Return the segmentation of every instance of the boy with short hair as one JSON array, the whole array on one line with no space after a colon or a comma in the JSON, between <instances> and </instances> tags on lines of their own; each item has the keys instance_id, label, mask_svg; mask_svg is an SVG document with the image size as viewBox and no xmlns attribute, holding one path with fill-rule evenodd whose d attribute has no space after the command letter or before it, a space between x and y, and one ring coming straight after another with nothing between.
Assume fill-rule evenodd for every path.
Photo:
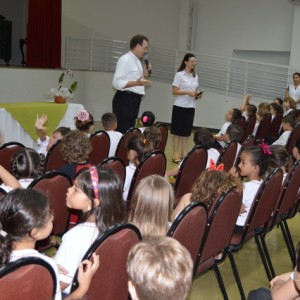
<instances>
[{"instance_id":1,"label":"boy with short hair","mask_svg":"<svg viewBox=\"0 0 300 300\"><path fill-rule=\"evenodd\" d=\"M130 250L127 261L127 271L129 279L128 285L131 296L133 300L182 300L186 299L192 283L193 263L190 255L186 248L180 244L177 240L169 237L152 237L148 236L138 243Z\"/></svg>"},{"instance_id":2,"label":"boy with short hair","mask_svg":"<svg viewBox=\"0 0 300 300\"><path fill-rule=\"evenodd\" d=\"M116 132L117 124L117 118L115 114L111 113L104 113L101 118L102 126L109 136L110 140L110 144L109 157L115 155L116 149L120 140L122 136L122 133L117 131Z\"/></svg>"},{"instance_id":3,"label":"boy with short hair","mask_svg":"<svg viewBox=\"0 0 300 300\"><path fill-rule=\"evenodd\" d=\"M291 133L291 132L296 125L297 123L296 119L294 115L286 115L282 120L282 128L284 131L281 135L272 145L281 145L286 146L288 140Z\"/></svg>"}]
</instances>

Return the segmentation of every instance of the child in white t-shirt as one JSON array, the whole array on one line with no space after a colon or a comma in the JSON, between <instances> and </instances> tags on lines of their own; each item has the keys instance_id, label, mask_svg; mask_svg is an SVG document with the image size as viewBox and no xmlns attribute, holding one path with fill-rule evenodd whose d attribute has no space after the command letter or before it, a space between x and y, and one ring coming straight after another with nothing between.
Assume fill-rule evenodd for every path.
<instances>
[{"instance_id":1,"label":"child in white t-shirt","mask_svg":"<svg viewBox=\"0 0 300 300\"><path fill-rule=\"evenodd\" d=\"M110 141L110 148L108 156L110 157L115 155L116 150L119 142L122 136L122 133L117 131L116 132L117 124L117 118L115 114L111 113L107 113L103 114L101 119L102 125L104 129L107 133L109 135Z\"/></svg>"}]
</instances>

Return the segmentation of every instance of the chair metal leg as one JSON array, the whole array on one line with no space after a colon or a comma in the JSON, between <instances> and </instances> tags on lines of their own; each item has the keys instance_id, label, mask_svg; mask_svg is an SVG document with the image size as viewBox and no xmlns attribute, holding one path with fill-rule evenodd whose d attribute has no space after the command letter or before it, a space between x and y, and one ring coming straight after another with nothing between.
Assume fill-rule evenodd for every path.
<instances>
[{"instance_id":1,"label":"chair metal leg","mask_svg":"<svg viewBox=\"0 0 300 300\"><path fill-rule=\"evenodd\" d=\"M294 267L295 267L296 255L295 247L294 244L290 231L287 221L288 220L283 220L284 228L285 226L285 231L287 235L291 249L294 259L293 262Z\"/></svg>"},{"instance_id":2,"label":"chair metal leg","mask_svg":"<svg viewBox=\"0 0 300 300\"><path fill-rule=\"evenodd\" d=\"M230 261L232 270L238 287L241 298L241 300L246 300L246 298L242 284L240 278L236 265L233 254L231 250L232 249L229 249L228 254Z\"/></svg>"},{"instance_id":3,"label":"chair metal leg","mask_svg":"<svg viewBox=\"0 0 300 300\"><path fill-rule=\"evenodd\" d=\"M280 221L280 226L285 242L291 259L293 267L294 265L295 267L295 257L293 246L292 246L288 237L288 235L286 231L286 228L283 220L281 223Z\"/></svg>"},{"instance_id":4,"label":"chair metal leg","mask_svg":"<svg viewBox=\"0 0 300 300\"><path fill-rule=\"evenodd\" d=\"M260 239L261 243L269 268L272 278L273 279L276 275L271 259L267 246L265 239L266 235L267 234L262 234L264 235L260 235Z\"/></svg>"},{"instance_id":5,"label":"chair metal leg","mask_svg":"<svg viewBox=\"0 0 300 300\"><path fill-rule=\"evenodd\" d=\"M272 276L266 259L265 255L263 251L262 244L261 246L260 240L258 235L253 236L255 237L255 242L256 242L259 253L260 256L265 269L265 271L267 275L268 280L270 281L272 280Z\"/></svg>"},{"instance_id":6,"label":"chair metal leg","mask_svg":"<svg viewBox=\"0 0 300 300\"><path fill-rule=\"evenodd\" d=\"M227 294L226 290L221 274L217 264L216 263L213 267L214 269L215 275L217 279L219 286L223 296L224 300L228 300L229 299Z\"/></svg>"}]
</instances>

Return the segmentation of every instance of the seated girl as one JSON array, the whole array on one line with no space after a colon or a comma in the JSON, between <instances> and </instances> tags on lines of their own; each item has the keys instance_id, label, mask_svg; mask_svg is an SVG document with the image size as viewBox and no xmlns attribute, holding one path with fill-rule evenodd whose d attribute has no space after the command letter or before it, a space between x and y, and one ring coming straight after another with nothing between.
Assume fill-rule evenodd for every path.
<instances>
[{"instance_id":1,"label":"seated girl","mask_svg":"<svg viewBox=\"0 0 300 300\"><path fill-rule=\"evenodd\" d=\"M173 206L174 194L172 186L162 177L158 175L151 175L141 180L134 194L132 201L133 206L130 212L128 220L139 228L143 237L148 235L155 236L165 236L168 230L171 219L171 211Z\"/></svg>"}]
</instances>

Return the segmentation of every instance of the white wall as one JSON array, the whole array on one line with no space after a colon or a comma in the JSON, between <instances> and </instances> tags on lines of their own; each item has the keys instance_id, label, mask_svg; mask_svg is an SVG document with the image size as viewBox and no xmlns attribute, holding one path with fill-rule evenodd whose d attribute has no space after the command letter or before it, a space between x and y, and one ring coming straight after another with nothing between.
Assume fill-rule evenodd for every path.
<instances>
[{"instance_id":1,"label":"white wall","mask_svg":"<svg viewBox=\"0 0 300 300\"><path fill-rule=\"evenodd\" d=\"M253 0L249 1L245 0L195 0L199 2L198 9L198 25L196 29L198 38L197 38L195 50L201 52L224 56L231 56L233 49L240 50L279 51L290 51L294 6L289 3L288 0Z\"/></svg>"}]
</instances>

